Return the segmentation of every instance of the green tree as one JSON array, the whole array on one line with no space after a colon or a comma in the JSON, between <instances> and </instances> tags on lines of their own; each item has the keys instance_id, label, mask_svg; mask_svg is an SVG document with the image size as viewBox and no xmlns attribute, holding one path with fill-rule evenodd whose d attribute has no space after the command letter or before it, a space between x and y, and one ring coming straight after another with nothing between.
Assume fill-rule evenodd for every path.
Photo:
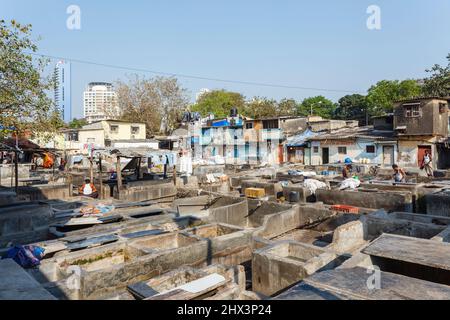
<instances>
[{"instance_id":1,"label":"green tree","mask_svg":"<svg viewBox=\"0 0 450 320\"><path fill-rule=\"evenodd\" d=\"M293 99L287 99L285 98L280 101L278 105L278 115L281 116L294 116L297 114L298 110L298 103Z\"/></svg>"},{"instance_id":2,"label":"green tree","mask_svg":"<svg viewBox=\"0 0 450 320\"><path fill-rule=\"evenodd\" d=\"M31 25L23 25L13 20L8 24L4 20L0 20L0 124L6 127L14 127L20 132L28 130L32 133L50 133L55 131L61 127L63 123L60 120L60 115L47 93L53 87L53 83L50 77L45 78L41 76L48 61L45 59L33 59L32 55L25 52L37 52L38 48L31 38L32 29Z\"/></svg>"},{"instance_id":3,"label":"green tree","mask_svg":"<svg viewBox=\"0 0 450 320\"><path fill-rule=\"evenodd\" d=\"M331 119L334 114L337 105L330 100L322 96L314 96L316 97L311 97L304 99L301 103L298 108L298 114L301 116L307 116L311 114L311 108L314 115L320 116L326 119Z\"/></svg>"},{"instance_id":4,"label":"green tree","mask_svg":"<svg viewBox=\"0 0 450 320\"><path fill-rule=\"evenodd\" d=\"M69 128L74 129L78 129L83 127L84 126L88 124L86 120L84 119L79 119L75 118L68 124Z\"/></svg>"},{"instance_id":5,"label":"green tree","mask_svg":"<svg viewBox=\"0 0 450 320\"><path fill-rule=\"evenodd\" d=\"M424 79L424 83L423 92L425 95L432 96L446 97L450 96L450 53L447 57L448 62L448 66L441 66L437 64L430 69L425 71L431 74L429 77Z\"/></svg>"},{"instance_id":6,"label":"green tree","mask_svg":"<svg viewBox=\"0 0 450 320\"><path fill-rule=\"evenodd\" d=\"M394 102L399 100L417 97L421 95L421 88L419 84L416 80L406 80L402 81L396 80L382 80L368 90L367 101L370 115L380 115L394 111L393 110Z\"/></svg>"},{"instance_id":7,"label":"green tree","mask_svg":"<svg viewBox=\"0 0 450 320\"><path fill-rule=\"evenodd\" d=\"M252 100L246 103L244 110L242 114L251 118L258 119L258 118L273 117L277 116L277 112L278 106L277 102L275 100L266 98L254 97Z\"/></svg>"},{"instance_id":8,"label":"green tree","mask_svg":"<svg viewBox=\"0 0 450 320\"><path fill-rule=\"evenodd\" d=\"M203 116L206 116L211 113L215 115L215 117L220 118L226 117L230 115L230 110L235 106L241 114L244 110L245 104L245 97L241 94L236 92L232 92L224 90L213 90L213 91L202 94L199 98L196 104L191 106L191 111L198 112Z\"/></svg>"},{"instance_id":9,"label":"green tree","mask_svg":"<svg viewBox=\"0 0 450 320\"><path fill-rule=\"evenodd\" d=\"M368 116L367 111L367 104L366 97L362 95L358 94L353 94L351 95L347 95L339 99L337 108L336 108L334 116L335 119L348 120L358 120L362 124L366 124Z\"/></svg>"}]
</instances>

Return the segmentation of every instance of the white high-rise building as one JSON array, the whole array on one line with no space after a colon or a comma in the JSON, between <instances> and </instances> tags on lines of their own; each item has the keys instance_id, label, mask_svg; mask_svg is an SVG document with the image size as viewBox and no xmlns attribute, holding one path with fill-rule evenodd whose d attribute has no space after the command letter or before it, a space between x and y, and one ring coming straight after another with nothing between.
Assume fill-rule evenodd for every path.
<instances>
[{"instance_id":1,"label":"white high-rise building","mask_svg":"<svg viewBox=\"0 0 450 320\"><path fill-rule=\"evenodd\" d=\"M114 119L117 115L118 112L117 107L117 98L116 93L112 84L103 82L91 82L84 93L84 117L88 123L105 120Z\"/></svg>"},{"instance_id":2,"label":"white high-rise building","mask_svg":"<svg viewBox=\"0 0 450 320\"><path fill-rule=\"evenodd\" d=\"M54 101L57 107L61 114L62 119L66 122L70 122L72 117L71 102L71 66L70 62L60 61L56 64L54 71Z\"/></svg>"}]
</instances>

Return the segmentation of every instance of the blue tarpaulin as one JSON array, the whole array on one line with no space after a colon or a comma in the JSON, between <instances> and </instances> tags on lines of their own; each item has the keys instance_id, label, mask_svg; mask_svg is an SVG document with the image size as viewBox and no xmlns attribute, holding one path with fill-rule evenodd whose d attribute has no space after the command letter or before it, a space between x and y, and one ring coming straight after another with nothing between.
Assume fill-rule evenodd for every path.
<instances>
[{"instance_id":1,"label":"blue tarpaulin","mask_svg":"<svg viewBox=\"0 0 450 320\"><path fill-rule=\"evenodd\" d=\"M230 126L230 124L227 119L222 120L218 121L212 123L212 127L221 127Z\"/></svg>"},{"instance_id":2,"label":"blue tarpaulin","mask_svg":"<svg viewBox=\"0 0 450 320\"><path fill-rule=\"evenodd\" d=\"M308 129L302 133L288 138L287 141L286 146L291 147L299 147L304 146L306 142L308 139L318 135L318 133L316 133Z\"/></svg>"}]
</instances>

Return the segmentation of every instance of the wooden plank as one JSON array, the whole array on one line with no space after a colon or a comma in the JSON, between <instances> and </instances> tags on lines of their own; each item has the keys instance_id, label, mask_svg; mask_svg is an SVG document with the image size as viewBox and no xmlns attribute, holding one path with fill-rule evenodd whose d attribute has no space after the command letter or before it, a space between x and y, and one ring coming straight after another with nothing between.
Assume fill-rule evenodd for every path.
<instances>
[{"instance_id":1,"label":"wooden plank","mask_svg":"<svg viewBox=\"0 0 450 320\"><path fill-rule=\"evenodd\" d=\"M127 288L130 293L135 297L140 300L144 299L149 298L158 294L160 293L149 286L144 282L138 282L138 283L130 285Z\"/></svg>"},{"instance_id":2,"label":"wooden plank","mask_svg":"<svg viewBox=\"0 0 450 320\"><path fill-rule=\"evenodd\" d=\"M73 218L66 222L52 225L52 226L57 227L77 226L80 225L89 225L102 224L103 222L96 218Z\"/></svg>"},{"instance_id":3,"label":"wooden plank","mask_svg":"<svg viewBox=\"0 0 450 320\"><path fill-rule=\"evenodd\" d=\"M192 300L202 296L221 287L225 285L229 282L226 278L218 274L212 274L193 281L151 297L144 300Z\"/></svg>"},{"instance_id":4,"label":"wooden plank","mask_svg":"<svg viewBox=\"0 0 450 320\"><path fill-rule=\"evenodd\" d=\"M119 240L119 238L115 235L106 235L99 237L91 238L78 242L67 244L67 249L72 250L77 250L99 246L106 244L115 242Z\"/></svg>"},{"instance_id":5,"label":"wooden plank","mask_svg":"<svg viewBox=\"0 0 450 320\"><path fill-rule=\"evenodd\" d=\"M372 256L403 261L446 270L450 270L450 243L438 242L430 240L421 239L389 234L383 234L362 251L364 253Z\"/></svg>"}]
</instances>

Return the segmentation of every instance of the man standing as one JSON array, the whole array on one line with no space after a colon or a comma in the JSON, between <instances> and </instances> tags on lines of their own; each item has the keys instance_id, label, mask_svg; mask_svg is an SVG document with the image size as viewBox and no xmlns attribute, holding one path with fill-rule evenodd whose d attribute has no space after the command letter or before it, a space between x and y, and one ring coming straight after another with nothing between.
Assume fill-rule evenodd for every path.
<instances>
[{"instance_id":1,"label":"man standing","mask_svg":"<svg viewBox=\"0 0 450 320\"><path fill-rule=\"evenodd\" d=\"M423 170L424 169L428 177L433 177L434 175L433 169L432 166L432 159L431 152L428 150L426 150L425 153L424 157L423 157L421 169Z\"/></svg>"}]
</instances>

